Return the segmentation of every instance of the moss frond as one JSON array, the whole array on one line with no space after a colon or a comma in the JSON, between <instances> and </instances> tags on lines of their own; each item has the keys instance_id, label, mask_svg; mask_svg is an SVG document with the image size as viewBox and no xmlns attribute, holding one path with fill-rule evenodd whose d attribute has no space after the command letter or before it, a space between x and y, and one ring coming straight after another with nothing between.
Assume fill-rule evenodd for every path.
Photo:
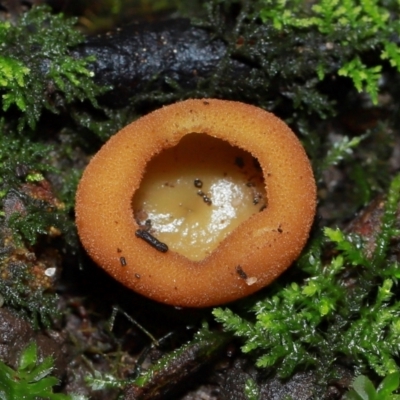
<instances>
[{"instance_id":1,"label":"moss frond","mask_svg":"<svg viewBox=\"0 0 400 400\"><path fill-rule=\"evenodd\" d=\"M76 23L76 19L66 19L62 14L54 15L50 13L50 9L44 6L38 6L23 14L15 26L7 22L0 22L0 49L1 53L0 62L0 93L2 97L2 108L4 112L16 107L20 112L18 127L20 131L26 126L34 129L45 108L56 114L64 109L68 103L88 99L93 105L97 105L95 97L105 91L95 85L93 81L93 73L87 68L94 58L76 59L71 55L71 49L83 41L83 35L73 27Z\"/></svg>"},{"instance_id":2,"label":"moss frond","mask_svg":"<svg viewBox=\"0 0 400 400\"><path fill-rule=\"evenodd\" d=\"M44 398L54 400L71 400L71 396L53 392L53 386L56 386L59 382L57 378L51 375L54 368L54 360L50 357L46 357L40 364L38 359L36 343L32 342L23 350L20 356L18 368L15 371L0 360L0 398L6 400L16 400L20 399L33 400L40 398Z\"/></svg>"},{"instance_id":3,"label":"moss frond","mask_svg":"<svg viewBox=\"0 0 400 400\"><path fill-rule=\"evenodd\" d=\"M382 223L376 244L376 248L372 257L368 258L361 238L353 234L347 234L338 229L325 228L325 239L321 241L320 237L313 240L309 249L300 259L299 266L309 276L300 284L293 282L275 293L257 302L252 308L254 320L246 320L228 309L217 308L213 312L217 320L223 324L226 329L242 339L244 343L242 349L246 353L251 353L257 357L256 365L260 367L276 369L282 377L290 376L294 371L302 366L311 366L326 378L337 360L346 357L358 374L372 369L381 377L398 370L397 356L400 351L400 346L397 338L400 333L400 301L394 296L396 283L400 270L398 265L388 261L387 256L390 241L397 233L395 226L397 209L400 197L400 175L394 178L388 193ZM328 241L335 244L336 254L328 263L322 258L321 244Z\"/></svg>"},{"instance_id":4,"label":"moss frond","mask_svg":"<svg viewBox=\"0 0 400 400\"><path fill-rule=\"evenodd\" d=\"M380 58L389 61L390 65L400 71L400 49L394 38L398 37L400 30L400 22L398 18L398 3L378 0L322 0L307 7L302 0L259 0L260 10L259 14L264 23L270 23L278 30L283 31L291 29L300 31L314 29L325 36L330 49L337 47L355 48L359 51L368 51L377 49L380 53ZM338 74L351 78L357 90L367 92L371 97L372 101L376 104L378 100L379 84L382 69L382 65L367 66L358 55L340 60ZM326 65L322 60L318 65L316 70L319 78L324 78L326 71Z\"/></svg>"}]
</instances>

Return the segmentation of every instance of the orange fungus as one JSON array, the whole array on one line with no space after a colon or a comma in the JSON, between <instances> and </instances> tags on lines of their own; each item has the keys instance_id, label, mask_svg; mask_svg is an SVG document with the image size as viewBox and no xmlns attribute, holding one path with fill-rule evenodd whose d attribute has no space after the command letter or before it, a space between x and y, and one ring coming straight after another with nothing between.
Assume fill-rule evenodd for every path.
<instances>
[{"instance_id":1,"label":"orange fungus","mask_svg":"<svg viewBox=\"0 0 400 400\"><path fill-rule=\"evenodd\" d=\"M96 263L124 285L141 294L157 301L177 306L200 307L222 304L244 297L266 286L290 266L298 256L307 240L314 217L316 205L316 187L311 167L301 143L287 125L275 116L259 108L238 102L209 99L183 101L159 109L128 125L110 139L92 159L85 171L79 185L76 200L76 219L79 235L86 250Z\"/></svg>"}]
</instances>

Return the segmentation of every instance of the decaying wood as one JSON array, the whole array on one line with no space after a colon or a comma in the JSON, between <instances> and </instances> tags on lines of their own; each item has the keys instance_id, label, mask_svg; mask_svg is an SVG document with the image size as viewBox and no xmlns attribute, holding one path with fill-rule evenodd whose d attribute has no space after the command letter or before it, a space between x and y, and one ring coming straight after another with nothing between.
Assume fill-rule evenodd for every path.
<instances>
[{"instance_id":1,"label":"decaying wood","mask_svg":"<svg viewBox=\"0 0 400 400\"><path fill-rule=\"evenodd\" d=\"M205 29L193 26L188 19L171 19L151 23L143 22L130 24L119 30L87 39L87 41L75 50L73 54L77 57L95 56L96 60L91 66L95 74L95 79L98 84L113 87L112 91L107 93L107 102L113 102L117 106L122 105L131 96L149 89L157 89L162 90L172 82L186 89L193 89L204 79L215 73L217 66L227 54L227 44L220 39L214 38L212 34ZM228 87L230 78L239 74L250 72L250 68L240 61L229 58L223 79Z\"/></svg>"}]
</instances>

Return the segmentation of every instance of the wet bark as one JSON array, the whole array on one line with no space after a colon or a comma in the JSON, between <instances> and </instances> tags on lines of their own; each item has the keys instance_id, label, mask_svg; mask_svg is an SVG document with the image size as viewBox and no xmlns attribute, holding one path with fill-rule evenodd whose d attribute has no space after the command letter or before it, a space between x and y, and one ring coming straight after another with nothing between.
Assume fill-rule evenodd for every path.
<instances>
[{"instance_id":1,"label":"wet bark","mask_svg":"<svg viewBox=\"0 0 400 400\"><path fill-rule=\"evenodd\" d=\"M117 106L123 105L128 98L145 90L163 90L173 82L185 89L193 89L204 79L215 73L218 65L227 54L227 45L223 40L214 38L212 34L205 29L193 26L188 19L170 19L151 23L134 23L116 31L90 38L73 52L74 56L78 57L95 56L96 60L91 66L98 84L106 86L112 85L112 91L107 93L107 101ZM229 58L225 70L226 74L222 78L228 86L230 78L239 74L250 72L250 68L241 61Z\"/></svg>"}]
</instances>

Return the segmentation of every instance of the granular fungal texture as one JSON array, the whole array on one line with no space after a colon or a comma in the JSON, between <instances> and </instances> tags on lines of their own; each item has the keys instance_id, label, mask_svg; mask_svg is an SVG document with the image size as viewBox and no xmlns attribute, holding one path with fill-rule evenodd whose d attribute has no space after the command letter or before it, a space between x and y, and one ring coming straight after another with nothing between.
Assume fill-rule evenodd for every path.
<instances>
[{"instance_id":1,"label":"granular fungal texture","mask_svg":"<svg viewBox=\"0 0 400 400\"><path fill-rule=\"evenodd\" d=\"M315 215L316 199L316 187L311 167L304 150L299 141L287 125L275 116L259 108L243 103L211 99L201 100L188 100L164 107L145 116L124 128L110 139L90 162L79 185L76 200L77 227L82 243L94 261L123 284L140 293L157 301L177 306L202 307L225 303L248 295L267 285L288 268L301 251L306 242ZM207 257L195 262L174 250L162 253L134 234L140 227L134 217L132 199L140 187L147 165L154 156L177 145L183 138L193 133L198 133L223 140L248 152L257 159L263 174L267 196L267 207L253 215L230 232ZM122 248L128 264L122 269L115 248ZM235 269L239 264L251 281L242 278Z\"/></svg>"}]
</instances>

